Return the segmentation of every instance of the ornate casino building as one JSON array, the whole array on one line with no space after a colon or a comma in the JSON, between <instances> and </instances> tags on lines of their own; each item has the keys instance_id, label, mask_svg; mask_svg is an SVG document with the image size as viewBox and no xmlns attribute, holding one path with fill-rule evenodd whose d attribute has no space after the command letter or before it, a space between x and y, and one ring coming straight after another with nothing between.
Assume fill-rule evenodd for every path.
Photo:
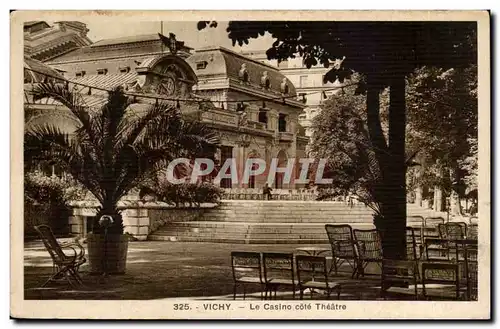
<instances>
[{"instance_id":1,"label":"ornate casino building","mask_svg":"<svg viewBox=\"0 0 500 329\"><path fill-rule=\"evenodd\" d=\"M214 47L195 50L176 40L172 34L162 40L159 34L143 35L104 40L93 43L86 36L87 30L84 24L77 22L59 22L54 28L43 22L30 22L25 25L25 91L34 83L44 81L44 75L32 71L46 72L69 81L108 90L121 85L128 94L151 96L149 100L145 98L140 102L154 102L156 98L164 98L180 106L182 113L195 114L198 118L218 131L222 143L217 158L221 164L228 158L235 158L239 168L243 168L248 158L260 158L269 163L272 158L279 158L278 167L285 167L289 159L298 159L305 156L308 139L297 121L305 106L297 94L294 85L277 68L221 47ZM46 100L33 101L26 94L25 102L26 120L32 120L49 111L59 111L64 116L64 107ZM106 101L107 92L89 88L74 88L81 93L88 107L98 107ZM235 183L228 178L221 181L221 188L260 188L266 183L267 174L250 179L246 185L239 180ZM283 183L283 174L277 173L273 187L280 189L296 188L293 177L298 177L300 168L295 164L292 180L289 184ZM200 106L200 101L205 101L210 106Z\"/></svg>"}]
</instances>

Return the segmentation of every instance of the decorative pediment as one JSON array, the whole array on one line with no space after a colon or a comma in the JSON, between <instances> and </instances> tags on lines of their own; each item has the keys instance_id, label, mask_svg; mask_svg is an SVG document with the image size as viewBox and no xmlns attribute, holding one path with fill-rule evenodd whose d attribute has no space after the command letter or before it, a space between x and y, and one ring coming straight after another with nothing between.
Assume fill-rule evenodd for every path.
<instances>
[{"instance_id":1,"label":"decorative pediment","mask_svg":"<svg viewBox=\"0 0 500 329\"><path fill-rule=\"evenodd\" d=\"M196 76L190 66L183 59L176 56L166 55L168 56L157 56L144 60L136 69L138 76L137 81L134 87L139 92L155 94L180 98L190 98L192 86L196 83Z\"/></svg>"}]
</instances>

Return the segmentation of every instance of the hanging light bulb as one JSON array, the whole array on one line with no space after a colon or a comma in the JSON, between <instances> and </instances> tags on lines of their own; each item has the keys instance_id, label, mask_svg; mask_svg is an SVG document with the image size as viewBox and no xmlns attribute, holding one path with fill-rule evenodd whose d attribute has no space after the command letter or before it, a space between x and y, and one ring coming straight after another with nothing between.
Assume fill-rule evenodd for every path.
<instances>
[{"instance_id":1,"label":"hanging light bulb","mask_svg":"<svg viewBox=\"0 0 500 329\"><path fill-rule=\"evenodd\" d=\"M266 104L264 100L262 103L262 108L266 108Z\"/></svg>"},{"instance_id":2,"label":"hanging light bulb","mask_svg":"<svg viewBox=\"0 0 500 329\"><path fill-rule=\"evenodd\" d=\"M66 90L69 90L69 81L66 80L65 85Z\"/></svg>"},{"instance_id":3,"label":"hanging light bulb","mask_svg":"<svg viewBox=\"0 0 500 329\"><path fill-rule=\"evenodd\" d=\"M224 110L225 108L224 109L224 104L221 100L220 104L220 108Z\"/></svg>"},{"instance_id":4,"label":"hanging light bulb","mask_svg":"<svg viewBox=\"0 0 500 329\"><path fill-rule=\"evenodd\" d=\"M92 89L90 86L87 94L89 95L92 95Z\"/></svg>"},{"instance_id":5,"label":"hanging light bulb","mask_svg":"<svg viewBox=\"0 0 500 329\"><path fill-rule=\"evenodd\" d=\"M46 76L44 76L43 83L48 83L48 77Z\"/></svg>"},{"instance_id":6,"label":"hanging light bulb","mask_svg":"<svg viewBox=\"0 0 500 329\"><path fill-rule=\"evenodd\" d=\"M159 102L157 97L155 101L155 106L158 106Z\"/></svg>"},{"instance_id":7,"label":"hanging light bulb","mask_svg":"<svg viewBox=\"0 0 500 329\"><path fill-rule=\"evenodd\" d=\"M325 91L322 92L323 98L323 99L327 99L328 97Z\"/></svg>"},{"instance_id":8,"label":"hanging light bulb","mask_svg":"<svg viewBox=\"0 0 500 329\"><path fill-rule=\"evenodd\" d=\"M302 94L302 102L305 104L307 102L306 95L304 94Z\"/></svg>"},{"instance_id":9,"label":"hanging light bulb","mask_svg":"<svg viewBox=\"0 0 500 329\"><path fill-rule=\"evenodd\" d=\"M177 100L176 107L177 110L180 110L180 104L179 100Z\"/></svg>"},{"instance_id":10,"label":"hanging light bulb","mask_svg":"<svg viewBox=\"0 0 500 329\"><path fill-rule=\"evenodd\" d=\"M286 105L286 100L284 96L282 99L283 104Z\"/></svg>"}]
</instances>

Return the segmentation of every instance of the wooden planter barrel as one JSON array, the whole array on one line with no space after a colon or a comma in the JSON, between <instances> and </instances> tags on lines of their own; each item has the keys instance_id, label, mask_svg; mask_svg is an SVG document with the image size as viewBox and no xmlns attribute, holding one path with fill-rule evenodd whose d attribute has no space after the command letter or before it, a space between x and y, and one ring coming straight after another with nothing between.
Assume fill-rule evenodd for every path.
<instances>
[{"instance_id":1,"label":"wooden planter barrel","mask_svg":"<svg viewBox=\"0 0 500 329\"><path fill-rule=\"evenodd\" d=\"M104 234L88 234L87 237L88 257L89 261L90 273L97 274L103 273L105 272L109 274L121 274L125 273L128 247L128 235L108 235L106 239L107 241L105 250L105 238ZM104 263L105 256L107 261Z\"/></svg>"}]
</instances>

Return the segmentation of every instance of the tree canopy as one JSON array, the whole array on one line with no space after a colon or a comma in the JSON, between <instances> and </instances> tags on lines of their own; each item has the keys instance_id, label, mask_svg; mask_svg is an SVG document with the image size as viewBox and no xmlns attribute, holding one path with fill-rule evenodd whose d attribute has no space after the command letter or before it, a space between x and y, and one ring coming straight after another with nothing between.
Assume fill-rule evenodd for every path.
<instances>
[{"instance_id":1,"label":"tree canopy","mask_svg":"<svg viewBox=\"0 0 500 329\"><path fill-rule=\"evenodd\" d=\"M477 23L444 21L434 22L373 22L327 21L231 21L227 27L228 37L236 44L242 45L268 32L275 40L266 52L268 58L280 61L300 56L308 68L318 64L331 69L325 76L325 81L343 81L355 72L360 73L364 78L358 85L357 93L366 93L367 128L377 164L380 171L380 183L377 194L377 203L381 205L381 220L376 223L377 227L382 233L383 250L385 258L400 259L405 257L406 205L406 161L405 142L406 120L405 78L417 68L424 66L433 66L443 68L462 68L477 62L476 32ZM382 128L380 113L380 91L389 86L388 132L386 136ZM197 27L211 26L211 22L205 22Z\"/></svg>"}]
</instances>

